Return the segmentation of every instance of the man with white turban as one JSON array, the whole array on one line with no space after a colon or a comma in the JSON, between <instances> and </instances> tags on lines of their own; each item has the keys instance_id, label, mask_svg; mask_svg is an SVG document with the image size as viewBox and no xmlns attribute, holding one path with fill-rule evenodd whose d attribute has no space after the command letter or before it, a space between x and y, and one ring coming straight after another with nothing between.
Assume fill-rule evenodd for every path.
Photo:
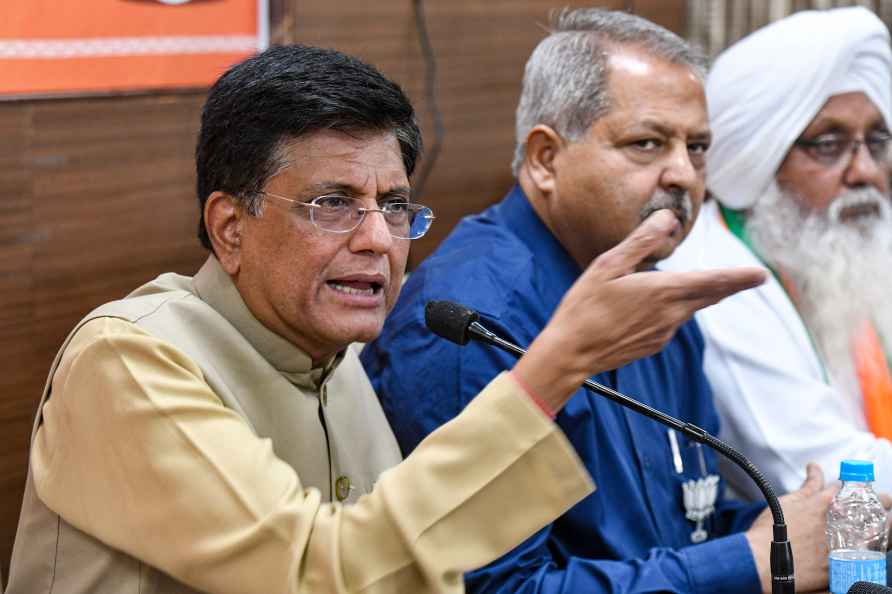
<instances>
[{"instance_id":1,"label":"man with white turban","mask_svg":"<svg viewBox=\"0 0 892 594\"><path fill-rule=\"evenodd\" d=\"M892 222L888 197L892 55L887 27L872 13L860 7L798 13L756 31L721 54L709 74L706 89L713 143L707 155L707 187L714 199L706 203L690 236L662 267L679 270L763 263L774 273L764 286L731 297L696 315L706 338L704 366L723 419L723 437L742 449L780 491L792 491L802 482L804 462L817 461L829 477L837 476L840 460L851 458L873 460L879 489L892 492L892 381L886 356L892 343L892 313L886 305L892 288ZM758 497L750 482L727 467L729 481L743 496Z\"/></svg>"}]
</instances>

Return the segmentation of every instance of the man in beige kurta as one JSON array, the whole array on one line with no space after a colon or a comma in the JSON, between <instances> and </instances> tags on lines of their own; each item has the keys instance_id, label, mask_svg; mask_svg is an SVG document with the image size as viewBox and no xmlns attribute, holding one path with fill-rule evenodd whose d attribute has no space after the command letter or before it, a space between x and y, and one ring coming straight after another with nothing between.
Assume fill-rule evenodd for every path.
<instances>
[{"instance_id":1,"label":"man in beige kurta","mask_svg":"<svg viewBox=\"0 0 892 594\"><path fill-rule=\"evenodd\" d=\"M398 293L411 239L422 236L434 215L410 199L409 179L421 146L412 108L398 87L369 66L335 51L294 46L273 48L230 69L212 88L203 114L197 152L200 239L212 254L194 278L165 273L125 298L94 310L72 331L53 364L34 427L29 474L6 593L108 594L131 593L462 592L462 573L497 558L587 494L594 486L552 418L585 377L656 350L694 310L763 279L757 270L714 273L624 275L676 232L677 221L665 212L655 214L625 242L593 264L567 296L551 322L514 369L496 378L460 416L434 433L403 463L377 400L349 344L375 338ZM641 293L653 295L654 311L631 308Z\"/></svg>"}]
</instances>

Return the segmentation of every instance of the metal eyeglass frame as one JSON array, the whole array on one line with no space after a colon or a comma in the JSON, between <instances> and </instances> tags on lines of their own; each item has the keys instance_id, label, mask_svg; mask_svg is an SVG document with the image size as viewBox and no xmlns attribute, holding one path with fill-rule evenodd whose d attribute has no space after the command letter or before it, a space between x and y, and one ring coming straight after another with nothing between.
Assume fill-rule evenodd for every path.
<instances>
[{"instance_id":1,"label":"metal eyeglass frame","mask_svg":"<svg viewBox=\"0 0 892 594\"><path fill-rule=\"evenodd\" d=\"M383 214L391 236L395 238L413 240L424 236L429 229L435 217L432 210L428 207L417 203L405 202L394 202L389 204L405 205L411 207L417 207L416 216L422 216L426 223L425 229L413 238L395 234L387 218L388 211L381 209L376 209L356 206L355 210L359 215L354 225L348 229L331 229L323 227L317 222L315 214L316 209L325 207L315 202L324 198L336 198L349 201L354 204L360 202L356 198L334 194L326 194L315 197L308 201L300 201L276 194L263 191L261 195L279 199L292 205L310 208L310 220L313 225L324 232L340 234L352 232L362 224L367 213L377 212ZM411 231L411 222L409 227Z\"/></svg>"},{"instance_id":2,"label":"metal eyeglass frame","mask_svg":"<svg viewBox=\"0 0 892 594\"><path fill-rule=\"evenodd\" d=\"M879 137L872 139L867 135L861 137L851 136L838 140L844 146L836 156L820 155L817 150L821 143L821 136L831 136L825 133L812 139L798 139L793 142L794 146L801 148L810 157L817 162L829 167L837 166L848 155L849 162L856 155L862 146L868 149L869 156L876 162L880 162L892 139L892 135L888 132L875 132L871 134ZM876 154L871 148L871 142L882 142L885 147L878 149Z\"/></svg>"}]
</instances>

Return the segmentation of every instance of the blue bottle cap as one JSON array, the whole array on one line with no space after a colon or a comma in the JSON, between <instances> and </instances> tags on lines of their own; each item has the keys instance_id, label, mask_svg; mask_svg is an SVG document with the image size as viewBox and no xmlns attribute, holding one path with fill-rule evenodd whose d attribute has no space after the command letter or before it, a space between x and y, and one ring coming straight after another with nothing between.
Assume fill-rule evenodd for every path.
<instances>
[{"instance_id":1,"label":"blue bottle cap","mask_svg":"<svg viewBox=\"0 0 892 594\"><path fill-rule=\"evenodd\" d=\"M874 481L874 467L873 462L856 460L845 460L841 462L839 480L844 481L867 482Z\"/></svg>"}]
</instances>

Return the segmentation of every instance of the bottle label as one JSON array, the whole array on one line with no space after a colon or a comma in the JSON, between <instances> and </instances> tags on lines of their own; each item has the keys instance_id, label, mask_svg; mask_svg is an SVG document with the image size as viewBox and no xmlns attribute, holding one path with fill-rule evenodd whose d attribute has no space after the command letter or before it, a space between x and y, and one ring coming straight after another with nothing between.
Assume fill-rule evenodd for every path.
<instances>
[{"instance_id":1,"label":"bottle label","mask_svg":"<svg viewBox=\"0 0 892 594\"><path fill-rule=\"evenodd\" d=\"M886 561L884 553L869 551L833 551L829 559L829 578L831 594L846 594L854 583L860 581L868 582L882 585L886 585Z\"/></svg>"}]
</instances>

